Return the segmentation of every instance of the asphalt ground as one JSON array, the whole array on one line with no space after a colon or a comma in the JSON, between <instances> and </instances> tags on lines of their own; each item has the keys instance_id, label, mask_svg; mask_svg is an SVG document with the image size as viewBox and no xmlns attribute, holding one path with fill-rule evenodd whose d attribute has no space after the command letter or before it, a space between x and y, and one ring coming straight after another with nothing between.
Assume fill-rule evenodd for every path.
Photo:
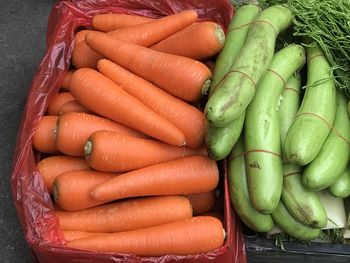
<instances>
[{"instance_id":1,"label":"asphalt ground","mask_svg":"<svg viewBox=\"0 0 350 263\"><path fill-rule=\"evenodd\" d=\"M23 233L18 221L16 211L13 204L10 188L10 176L12 157L19 125L29 88L34 74L45 52L45 36L46 32L48 15L55 1L51 0L0 0L0 118L1 128L0 143L1 147L0 160L0 262L5 263L17 263L32 262L31 254L25 241Z\"/></svg>"}]
</instances>

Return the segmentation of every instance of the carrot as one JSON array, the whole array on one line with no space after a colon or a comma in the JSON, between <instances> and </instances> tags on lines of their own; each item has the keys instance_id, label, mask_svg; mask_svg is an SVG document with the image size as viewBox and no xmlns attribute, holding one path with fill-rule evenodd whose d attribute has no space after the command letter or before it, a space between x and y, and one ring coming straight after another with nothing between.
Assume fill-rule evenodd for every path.
<instances>
[{"instance_id":1,"label":"carrot","mask_svg":"<svg viewBox=\"0 0 350 263\"><path fill-rule=\"evenodd\" d=\"M191 203L194 215L202 214L210 211L214 208L216 200L215 190L210 192L202 193L190 195L187 196L189 199Z\"/></svg>"},{"instance_id":2,"label":"carrot","mask_svg":"<svg viewBox=\"0 0 350 263\"><path fill-rule=\"evenodd\" d=\"M140 168L154 164L177 159L187 156L196 155L206 155L206 149L203 147L197 149L193 149L186 147L175 146L163 143L155 140L147 139L126 135L111 131L97 131L90 136L85 144L85 156L90 167L100 171L111 172L125 172Z\"/></svg>"},{"instance_id":3,"label":"carrot","mask_svg":"<svg viewBox=\"0 0 350 263\"><path fill-rule=\"evenodd\" d=\"M80 112L91 113L91 111L90 111L75 100L74 100L67 102L61 106L58 112L58 115L60 115L71 112Z\"/></svg>"},{"instance_id":4,"label":"carrot","mask_svg":"<svg viewBox=\"0 0 350 263\"><path fill-rule=\"evenodd\" d=\"M75 45L80 43L84 41L85 41L85 39L86 33L90 31L91 30L82 30L78 32L77 32L74 37L74 40L73 41Z\"/></svg>"},{"instance_id":5,"label":"carrot","mask_svg":"<svg viewBox=\"0 0 350 263\"><path fill-rule=\"evenodd\" d=\"M65 72L62 78L61 89L69 90L70 84L70 80L72 75L74 71L75 70L69 70Z\"/></svg>"},{"instance_id":6,"label":"carrot","mask_svg":"<svg viewBox=\"0 0 350 263\"><path fill-rule=\"evenodd\" d=\"M84 209L96 206L107 202L102 201L98 201L92 198L89 194L93 187L106 180L110 179L114 174L98 172L94 171L86 170L80 170L76 171L71 171L63 173L57 176L55 180L54 179L53 190L54 198L57 205L61 208L65 210L77 210Z\"/></svg>"},{"instance_id":7,"label":"carrot","mask_svg":"<svg viewBox=\"0 0 350 263\"><path fill-rule=\"evenodd\" d=\"M222 222L224 222L224 217L222 212L213 210L212 211L205 213L201 214L201 216L211 216L216 218Z\"/></svg>"},{"instance_id":8,"label":"carrot","mask_svg":"<svg viewBox=\"0 0 350 263\"><path fill-rule=\"evenodd\" d=\"M179 255L185 255L203 253L213 250L222 246L224 242L224 232L222 223L217 219L213 217L198 216L189 219L185 219L161 225L130 231L107 234L102 236L84 238L68 242L66 246L70 247L99 252L112 252L134 254L140 256L146 256Z\"/></svg>"},{"instance_id":9,"label":"carrot","mask_svg":"<svg viewBox=\"0 0 350 263\"><path fill-rule=\"evenodd\" d=\"M100 31L104 31L106 32L118 29L132 26L142 24L155 20L151 18L134 15L122 14L117 14L109 13L107 14L101 14L95 15L92 19L92 24L93 28Z\"/></svg>"},{"instance_id":10,"label":"carrot","mask_svg":"<svg viewBox=\"0 0 350 263\"><path fill-rule=\"evenodd\" d=\"M56 147L62 152L69 155L74 156L84 156L84 146L85 142L92 133L99 130L109 130L117 132L123 134L139 137L144 137L146 136L134 130L116 122L114 122L106 118L101 117L91 114L79 112L72 112L63 115L59 117L57 124L56 133Z\"/></svg>"},{"instance_id":11,"label":"carrot","mask_svg":"<svg viewBox=\"0 0 350 263\"><path fill-rule=\"evenodd\" d=\"M62 231L64 235L66 241L70 241L78 239L83 238L94 236L97 236L102 235L107 233L93 233L89 232L79 231L71 230L73 231Z\"/></svg>"},{"instance_id":12,"label":"carrot","mask_svg":"<svg viewBox=\"0 0 350 263\"><path fill-rule=\"evenodd\" d=\"M175 96L188 101L196 101L200 98L201 90L206 91L210 85L211 79L211 71L201 62L184 57L160 52L131 43L126 42L112 37L105 33L97 32L88 32L85 37L85 41L91 48L105 57L128 69L128 70L153 83Z\"/></svg>"},{"instance_id":13,"label":"carrot","mask_svg":"<svg viewBox=\"0 0 350 263\"><path fill-rule=\"evenodd\" d=\"M116 176L99 184L92 189L90 194L95 200L106 201L116 200L131 197L159 195L184 195L208 192L214 190L218 183L219 174L216 162L204 156L191 156L146 167Z\"/></svg>"},{"instance_id":14,"label":"carrot","mask_svg":"<svg viewBox=\"0 0 350 263\"><path fill-rule=\"evenodd\" d=\"M86 43L84 39L87 32L91 31L89 30L82 30L77 33L74 38L74 44L72 54L72 64L77 68L96 68L96 63L98 60L103 58L101 55L96 52L93 51Z\"/></svg>"},{"instance_id":15,"label":"carrot","mask_svg":"<svg viewBox=\"0 0 350 263\"><path fill-rule=\"evenodd\" d=\"M34 149L43 153L58 153L55 143L54 131L58 117L59 116L43 116L40 120L34 132L32 140L33 145Z\"/></svg>"},{"instance_id":16,"label":"carrot","mask_svg":"<svg viewBox=\"0 0 350 263\"><path fill-rule=\"evenodd\" d=\"M185 135L186 145L193 148L199 147L204 142L204 114L199 110L193 106L173 96L159 88L153 84L132 73L126 69L106 59L103 59L98 62L98 70L103 74L112 80L127 92L135 97L154 111L171 122L179 128L180 128L184 135Z\"/></svg>"},{"instance_id":17,"label":"carrot","mask_svg":"<svg viewBox=\"0 0 350 263\"><path fill-rule=\"evenodd\" d=\"M58 211L54 213L59 218L59 225L61 230L75 230L91 232L116 232L133 230L168 223L174 221L192 217L192 209L188 198L181 196L164 196L162 197L153 197L139 198L116 202L111 204L103 205L87 209L76 211Z\"/></svg>"},{"instance_id":18,"label":"carrot","mask_svg":"<svg viewBox=\"0 0 350 263\"><path fill-rule=\"evenodd\" d=\"M48 105L47 112L48 115L58 115L59 110L61 106L67 102L75 100L74 99L74 98L70 92L63 92L56 94L50 101Z\"/></svg>"},{"instance_id":19,"label":"carrot","mask_svg":"<svg viewBox=\"0 0 350 263\"><path fill-rule=\"evenodd\" d=\"M170 144L177 145L184 145L185 141L184 134L176 126L157 114L134 97L125 91L112 81L97 71L88 68L84 68L76 71L73 75L71 81L71 91L77 101L90 110L100 115L111 119L141 132L145 134Z\"/></svg>"},{"instance_id":20,"label":"carrot","mask_svg":"<svg viewBox=\"0 0 350 263\"><path fill-rule=\"evenodd\" d=\"M183 56L198 60L210 57L217 54L223 46L225 41L225 34L221 26L213 22L208 21L206 22L201 22L195 23L174 34L152 46L151 48L155 50L176 55Z\"/></svg>"},{"instance_id":21,"label":"carrot","mask_svg":"<svg viewBox=\"0 0 350 263\"><path fill-rule=\"evenodd\" d=\"M156 19L150 22L136 25L108 32L111 37L119 39L146 47L151 46L195 22L198 17L197 13L193 10L190 10ZM97 62L101 57L99 54L89 48L83 40L76 44L73 51L73 57L74 65L79 68L84 67L96 68ZM83 34L85 34L90 31L86 30ZM80 35L78 41L80 41Z\"/></svg>"},{"instance_id":22,"label":"carrot","mask_svg":"<svg viewBox=\"0 0 350 263\"><path fill-rule=\"evenodd\" d=\"M198 17L196 11L192 10L182 11L182 12L166 16L159 18L147 23L136 25L129 27L109 32L109 34L114 38L116 38L133 43L146 47L151 46L162 40L183 29L190 25L196 21Z\"/></svg>"},{"instance_id":23,"label":"carrot","mask_svg":"<svg viewBox=\"0 0 350 263\"><path fill-rule=\"evenodd\" d=\"M43 159L37 163L37 167L43 178L44 183L49 193L53 193L53 183L56 177L62 173L70 171L78 170L89 169L89 167L85 159L66 156L62 155L53 156Z\"/></svg>"}]
</instances>

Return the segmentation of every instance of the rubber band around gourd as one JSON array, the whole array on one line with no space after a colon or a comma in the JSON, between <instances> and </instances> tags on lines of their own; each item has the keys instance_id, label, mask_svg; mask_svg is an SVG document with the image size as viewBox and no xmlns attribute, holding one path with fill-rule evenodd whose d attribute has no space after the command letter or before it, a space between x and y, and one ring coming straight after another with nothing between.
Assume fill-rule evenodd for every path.
<instances>
[{"instance_id":1,"label":"rubber band around gourd","mask_svg":"<svg viewBox=\"0 0 350 263\"><path fill-rule=\"evenodd\" d=\"M296 118L302 115L311 115L316 117L322 120L327 126L330 130L334 132L337 136L341 138L350 146L350 141L347 139L337 130L331 125L327 122L328 121L319 115L314 113L308 112L303 112L305 113L300 113L295 116L295 118Z\"/></svg>"},{"instance_id":2,"label":"rubber band around gourd","mask_svg":"<svg viewBox=\"0 0 350 263\"><path fill-rule=\"evenodd\" d=\"M254 80L246 73L242 71L233 69L234 70L229 70L224 76L217 84L213 89L215 90L228 76L231 73L241 73L241 75L242 75L249 79L253 84L255 91L256 89L256 84Z\"/></svg>"},{"instance_id":3,"label":"rubber band around gourd","mask_svg":"<svg viewBox=\"0 0 350 263\"><path fill-rule=\"evenodd\" d=\"M333 131L336 135L342 139L350 146L350 141L346 138L337 130L333 127L331 127L331 131Z\"/></svg>"},{"instance_id":4,"label":"rubber band around gourd","mask_svg":"<svg viewBox=\"0 0 350 263\"><path fill-rule=\"evenodd\" d=\"M299 95L300 94L300 90L298 90L287 85L286 85L284 89L285 90L289 90L293 91Z\"/></svg>"},{"instance_id":5,"label":"rubber band around gourd","mask_svg":"<svg viewBox=\"0 0 350 263\"><path fill-rule=\"evenodd\" d=\"M267 153L281 158L283 157L279 154L268 150L258 149L252 149L250 150L245 152L245 156L246 155L250 153L254 153L256 152Z\"/></svg>"},{"instance_id":6,"label":"rubber band around gourd","mask_svg":"<svg viewBox=\"0 0 350 263\"><path fill-rule=\"evenodd\" d=\"M249 23L244 24L234 28L229 29L226 33L227 34L232 31L240 29L244 27L259 23L260 22L265 23L271 26L275 34L276 37L278 34L278 33L273 24L270 22L266 20L255 20Z\"/></svg>"},{"instance_id":7,"label":"rubber band around gourd","mask_svg":"<svg viewBox=\"0 0 350 263\"><path fill-rule=\"evenodd\" d=\"M279 79L281 79L283 83L283 87L287 86L286 85L286 82L284 78L277 72L271 69L267 69L267 71L274 73L275 75L279 77Z\"/></svg>"},{"instance_id":8,"label":"rubber band around gourd","mask_svg":"<svg viewBox=\"0 0 350 263\"><path fill-rule=\"evenodd\" d=\"M323 58L324 56L324 54L323 53L319 53L314 55L313 56L308 59L307 58L307 63L310 63L314 58L322 56Z\"/></svg>"},{"instance_id":9,"label":"rubber band around gourd","mask_svg":"<svg viewBox=\"0 0 350 263\"><path fill-rule=\"evenodd\" d=\"M285 174L283 174L283 177L287 177L293 175L301 174L301 171L294 171L296 172L292 172Z\"/></svg>"},{"instance_id":10,"label":"rubber band around gourd","mask_svg":"<svg viewBox=\"0 0 350 263\"><path fill-rule=\"evenodd\" d=\"M281 155L277 153L267 150L257 149L253 149L248 151L242 152L231 157L230 160L233 160L238 157L247 155L248 154L252 152L257 152L268 153L276 156L281 158Z\"/></svg>"}]
</instances>

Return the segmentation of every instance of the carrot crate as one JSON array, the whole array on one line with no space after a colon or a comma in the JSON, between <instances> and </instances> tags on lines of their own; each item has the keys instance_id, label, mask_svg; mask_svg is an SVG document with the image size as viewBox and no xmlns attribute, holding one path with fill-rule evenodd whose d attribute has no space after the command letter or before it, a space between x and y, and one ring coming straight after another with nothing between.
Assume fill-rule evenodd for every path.
<instances>
[{"instance_id":1,"label":"carrot crate","mask_svg":"<svg viewBox=\"0 0 350 263\"><path fill-rule=\"evenodd\" d=\"M12 192L17 213L27 242L36 261L43 262L245 262L244 241L238 219L231 210L225 161L217 163L204 157L206 150L200 147L202 142L195 136L204 126L195 120L200 118L199 109L194 106L201 88L205 89L215 52L204 54L210 58L194 64L204 72L193 85L197 88L187 93L182 91L173 95L179 98L175 101L154 86L161 86L171 91L178 86L175 82L154 78L154 74L148 73L137 64L130 70L139 74L139 78L116 64L102 58L96 51L109 56L113 54L116 61L123 56L123 52L114 54L116 50L98 49L105 44L102 36L110 37L110 33L88 32L81 29L92 29L92 18L98 14L107 14L101 19L109 19L109 13L124 14L119 23L129 23L129 16L138 15L139 19L133 20L130 31L121 29L116 34L119 38L136 43L132 48L135 52L145 51L144 46L154 46L154 50L162 50L172 46L172 39L162 43L154 36L148 36L146 42L133 31L137 24L147 23L148 28L159 27L165 35L165 26L173 13L183 21L174 27L184 28L197 20L206 21L200 33L219 25L225 31L233 14L233 6L224 0L212 0L206 1L174 0L144 1L62 0L54 5L49 18L46 39L47 51L35 75L28 95L15 149L11 182ZM190 232L198 222L205 225L205 217L194 220L188 218L196 201L195 192L186 194L191 188L198 189L198 193L209 192L206 196L209 206L214 206L214 189L217 185L220 193L217 203L218 218L212 217L207 223L216 224L222 236L222 226L226 233L216 248L200 253L152 255L143 250L139 256L129 253L122 253L117 248L115 252L96 252L73 245L78 238L103 236L106 232L120 231L131 232L130 220L118 220L119 225L112 222L119 217L107 219L106 215L118 211L124 212L126 206L133 208L136 203L148 219L139 223L155 240L167 231L161 224L167 223L169 228L177 229L181 218L188 225L186 231ZM160 187L150 187L144 198L133 198L141 195L117 196L102 186L116 174L139 176L131 170L144 172L151 167L155 169L148 171L149 176L156 174L156 169L169 169L161 163L168 162L170 166L176 166L178 156L187 160L187 169L191 170L197 164L198 179L187 184L178 184L180 190L175 191L173 185L162 184L162 172L158 177ZM149 94L166 102L167 111L183 109L196 117L189 121L174 118L171 122L157 117L150 111L141 118L136 114L137 122L128 120L126 114L119 114L125 107L142 109L149 107L156 112L158 107L148 103ZM116 161L118 151L111 151L113 162L105 166L101 165L100 154L95 143L111 144L116 136L125 143L129 142L128 151L124 143L119 151L129 154L118 167ZM89 208L105 216L104 220L109 222L109 226L90 225L89 229L97 235L82 231L61 230L60 224L75 224L78 229L85 219L93 216ZM103 96L93 93L96 86L102 89L109 88L117 100L120 96L127 101L123 104L103 103ZM94 191L82 189L71 192L72 181L66 181L68 176L93 187L101 183ZM168 206L175 207L171 218L155 216L152 204L165 210ZM178 67L179 80L184 86L193 81L191 71ZM67 144L67 135L62 127L69 127L80 135L76 141ZM147 152L147 158L141 158L146 148L133 149L134 141L149 145L153 154ZM80 75L72 73L72 65L82 67L98 67L101 73L87 69L81 70ZM97 79L99 85L77 84L79 77ZM93 21L95 30L110 31L99 19ZM182 34L174 35L175 40L194 33L195 27L201 27L196 24ZM190 59L180 58L180 62L188 68L194 67ZM143 86L147 92L133 93L133 86ZM193 59L202 59L204 49L193 54ZM186 139L189 148L179 151L175 148L183 144ZM91 54L88 61L84 59L79 50ZM118 90L118 85L128 85L129 91ZM57 165L63 167L60 176L56 178ZM131 82L119 83L126 74ZM74 214L79 221L71 222L70 214ZM160 132L150 126L154 124L156 119ZM123 46L123 40L114 40L119 47ZM200 202L195 213L209 208L200 207ZM44 169L50 162L53 167L50 171ZM165 195L162 189L168 187L170 193ZM167 61L177 60L176 57L168 56ZM91 46L97 46L95 51L88 47L84 41ZM149 58L154 58L155 51L150 51ZM189 102L192 106L186 106L180 99ZM149 144L150 137L159 139ZM121 202L111 202L118 199L127 198ZM174 218L179 218L177 222L167 222ZM152 220L161 225L149 225ZM115 120L127 126L116 125ZM56 115L65 117L58 121ZM88 170L89 166L100 171ZM96 102L94 106L85 100ZM132 163L130 158L139 158ZM67 199L61 198L64 191ZM77 209L85 212L71 212ZM182 252L189 248L182 246ZM155 70L162 58L154 66ZM57 153L68 154L63 157ZM175 48L172 52L180 52ZM104 141L104 136L110 136ZM76 43L77 49L72 48Z\"/></svg>"}]
</instances>

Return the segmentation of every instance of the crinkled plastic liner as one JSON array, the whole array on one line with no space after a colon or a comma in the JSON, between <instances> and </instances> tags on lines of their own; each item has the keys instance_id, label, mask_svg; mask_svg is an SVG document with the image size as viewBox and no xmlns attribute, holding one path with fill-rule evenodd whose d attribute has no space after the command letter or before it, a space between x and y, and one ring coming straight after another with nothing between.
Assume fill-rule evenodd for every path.
<instances>
[{"instance_id":1,"label":"crinkled plastic liner","mask_svg":"<svg viewBox=\"0 0 350 263\"><path fill-rule=\"evenodd\" d=\"M34 254L36 259L41 262L143 262L205 262L209 261L222 262L245 262L244 242L238 220L231 210L227 182L227 174L224 166L224 213L224 225L227 236L224 246L208 253L186 256L168 255L160 257L138 257L134 255L111 253L95 253L65 247L65 241L62 233L58 228L58 221L53 212L53 207L50 196L45 187L41 176L36 167L38 155L32 148L32 138L34 130L40 119L44 114L49 100L59 91L62 74L70 67L73 35L82 27L90 27L92 15L106 12L136 14L156 18L188 9L196 9L201 20L212 20L220 24L226 29L233 14L233 6L223 0L127 0L78 0L76 1L60 1L55 4L49 18L46 40L47 46L47 51L34 77L23 115L13 159L13 169L11 181L13 198L21 225L27 242Z\"/></svg>"}]
</instances>

